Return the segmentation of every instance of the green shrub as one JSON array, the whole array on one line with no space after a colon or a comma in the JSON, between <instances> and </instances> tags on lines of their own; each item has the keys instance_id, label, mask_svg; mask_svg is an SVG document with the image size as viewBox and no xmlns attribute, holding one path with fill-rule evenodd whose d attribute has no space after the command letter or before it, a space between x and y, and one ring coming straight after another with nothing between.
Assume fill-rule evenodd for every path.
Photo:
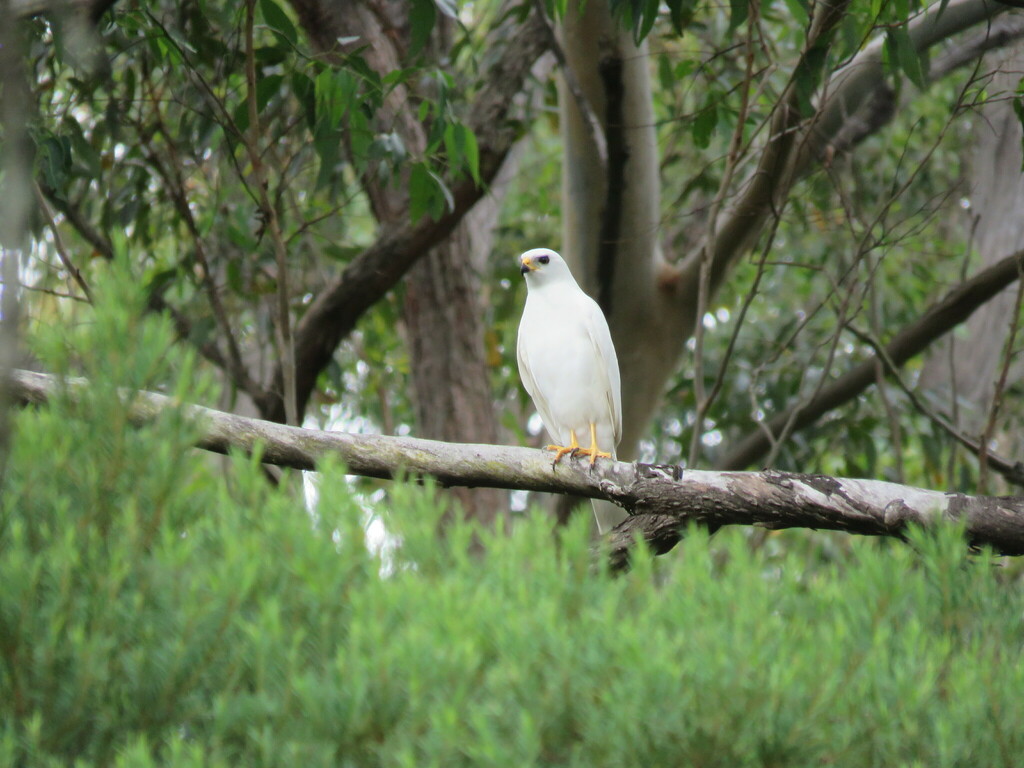
<instances>
[{"instance_id":1,"label":"green shrub","mask_svg":"<svg viewBox=\"0 0 1024 768\"><path fill-rule=\"evenodd\" d=\"M381 576L382 562L362 545L366 508L337 468L324 471L314 518L292 490L270 488L253 460L235 457L226 471L190 447L197 428L176 412L141 430L127 424L122 388L165 388L185 401L206 390L187 359L172 353L170 329L155 320L138 321L138 303L122 280L104 286L94 322L73 337L44 336L37 347L55 370L80 370L92 381L85 397L17 413L15 443L3 489L0 552L0 765L241 766L942 766L1016 765L1024 751L1024 666L1021 659L1023 600L1018 589L1000 583L993 560L967 557L956 531L916 536L910 547L861 541L846 560L830 563L750 552L744 538L726 530L711 540L697 532L664 559L638 555L632 573L614 579L594 564L583 517L554 541L547 520L532 516L506 538L479 533L488 555L470 555L471 528L457 524L439 541L434 531L440 514L431 491L396 484L376 510L401 542Z\"/></svg>"}]
</instances>

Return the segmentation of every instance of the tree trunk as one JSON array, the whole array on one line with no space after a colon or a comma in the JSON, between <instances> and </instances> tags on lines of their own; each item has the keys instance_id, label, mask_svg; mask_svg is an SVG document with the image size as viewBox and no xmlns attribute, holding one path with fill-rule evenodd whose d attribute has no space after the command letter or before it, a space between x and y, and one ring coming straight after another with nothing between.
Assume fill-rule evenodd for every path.
<instances>
[{"instance_id":1,"label":"tree trunk","mask_svg":"<svg viewBox=\"0 0 1024 768\"><path fill-rule=\"evenodd\" d=\"M507 180L509 168L517 166L518 153L512 153L491 195L478 203L442 246L434 249L411 269L406 282L403 314L410 356L418 434L428 438L450 442L475 442L494 443L498 441L498 426L485 352L481 275L486 275L486 255L490 253L501 193ZM508 493L492 488L460 488L453 491L466 517L476 519L490 527L509 511Z\"/></svg>"},{"instance_id":2,"label":"tree trunk","mask_svg":"<svg viewBox=\"0 0 1024 768\"><path fill-rule=\"evenodd\" d=\"M988 89L991 99L976 121L978 141L970 171L971 239L981 260L981 266L986 267L1024 248L1024 175L1022 171L1022 126L1009 97L1016 90L1024 60L1024 47L1019 47L1008 55L989 56L995 74ZM922 374L921 386L942 391L951 409L958 412L960 425L969 433L978 433L985 421L1002 365L1004 350L1016 299L1017 288L1010 286L971 317L961 335L944 342L931 356ZM1011 379L1019 378L1020 370L1017 366Z\"/></svg>"},{"instance_id":3,"label":"tree trunk","mask_svg":"<svg viewBox=\"0 0 1024 768\"><path fill-rule=\"evenodd\" d=\"M623 434L619 450L620 458L632 458L663 393L664 385L676 366L693 324L675 295L675 282L662 282L664 263L659 245L660 221L660 178L647 45L635 46L631 34L612 18L607 2L588 2L580 12L570 3L562 30L566 58L605 134L608 161L604 165L579 108L563 77L558 85L564 148L562 204L563 218L563 254L585 290L598 300L608 319L619 361L622 382Z\"/></svg>"},{"instance_id":4,"label":"tree trunk","mask_svg":"<svg viewBox=\"0 0 1024 768\"><path fill-rule=\"evenodd\" d=\"M707 248L711 255L709 301L744 253L755 243L796 181L816 167L822 150L844 130L859 105L883 87L883 37L870 41L848 66L834 76L813 120L801 121L792 88L774 116L766 140L742 161L745 168L756 164L756 171L738 173L727 192L728 204L704 237L710 244L698 246L677 263L667 264L659 247L659 179L647 51L616 25L605 2L588 2L580 12L570 5L562 28L566 60L606 135L607 163L603 165L596 141L564 80L559 89L564 147L563 211L564 253L585 289L598 299L607 315L620 361L623 398L623 434L620 457L631 458L696 325L701 261ZM977 0L954 0L934 4L908 24L908 33L916 50L923 53L938 42L995 16L1003 8ZM847 3L837 0L817 5L800 66L819 66L842 20Z\"/></svg>"},{"instance_id":5,"label":"tree trunk","mask_svg":"<svg viewBox=\"0 0 1024 768\"><path fill-rule=\"evenodd\" d=\"M659 245L660 183L647 43L637 46L629 32L613 19L607 2L588 2L581 10L570 3L561 29L566 64L598 122L607 149L605 159L565 75L559 81L559 99L564 150L562 200L563 230L562 252L582 286L600 304L607 317L619 361L622 386L623 435L617 452L620 459L636 458L639 441L661 399L665 385L676 366L693 325L674 293L679 282L660 282L664 263ZM618 523L619 512L600 503L594 508L599 518Z\"/></svg>"},{"instance_id":6,"label":"tree trunk","mask_svg":"<svg viewBox=\"0 0 1024 768\"><path fill-rule=\"evenodd\" d=\"M438 440L496 442L498 429L483 345L484 336L479 264L474 261L474 254L487 252L489 241L478 233L490 233L497 215L497 206L485 198L457 225L443 244L433 249L410 269L405 285L403 316L412 374L413 398L419 436ZM346 11L324 11L317 19L345 21L347 36L358 31L367 62L383 75L402 66L408 46L409 30L398 4L376 0L350 4ZM421 155L426 147L426 126L416 118L413 101L403 89L392 90L377 116L380 130L396 131L412 157ZM407 186L368 176L362 182L381 229L402 226L410 216ZM466 516L493 526L495 519L508 511L507 495L494 489L462 489L456 495ZM450 22L446 19L438 22L432 47L440 56L450 48ZM318 33L322 45L333 44L341 30L336 28L327 35Z\"/></svg>"}]
</instances>

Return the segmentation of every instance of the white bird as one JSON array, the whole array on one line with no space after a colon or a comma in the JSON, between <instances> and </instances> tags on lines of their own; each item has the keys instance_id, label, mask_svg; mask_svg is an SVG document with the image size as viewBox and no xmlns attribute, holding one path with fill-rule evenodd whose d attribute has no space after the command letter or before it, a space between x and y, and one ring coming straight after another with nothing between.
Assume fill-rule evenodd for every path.
<instances>
[{"instance_id":1,"label":"white bird","mask_svg":"<svg viewBox=\"0 0 1024 768\"><path fill-rule=\"evenodd\" d=\"M520 270L526 280L528 294L518 332L517 357L521 379L532 399L553 442L547 449L555 452L554 464L564 457L589 456L592 467L599 457L615 459L615 451L621 437L621 399L618 361L607 322L599 305L580 288L562 257L552 249L535 248L519 256ZM581 440L589 441L589 446L581 445Z\"/></svg>"}]
</instances>

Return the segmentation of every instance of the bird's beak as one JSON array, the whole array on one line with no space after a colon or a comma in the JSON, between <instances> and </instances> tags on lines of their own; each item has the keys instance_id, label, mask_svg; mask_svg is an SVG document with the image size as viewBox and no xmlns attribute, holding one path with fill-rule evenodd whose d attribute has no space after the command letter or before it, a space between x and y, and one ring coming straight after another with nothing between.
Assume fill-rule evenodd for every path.
<instances>
[{"instance_id":1,"label":"bird's beak","mask_svg":"<svg viewBox=\"0 0 1024 768\"><path fill-rule=\"evenodd\" d=\"M523 257L521 260L521 267L520 272L524 275L532 271L536 271L538 268L533 261L532 257Z\"/></svg>"}]
</instances>

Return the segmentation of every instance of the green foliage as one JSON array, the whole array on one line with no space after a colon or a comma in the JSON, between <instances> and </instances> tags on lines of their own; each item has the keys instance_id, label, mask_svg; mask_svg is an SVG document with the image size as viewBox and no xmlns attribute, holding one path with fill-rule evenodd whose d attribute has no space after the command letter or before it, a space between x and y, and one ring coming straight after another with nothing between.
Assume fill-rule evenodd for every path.
<instances>
[{"instance_id":1,"label":"green foliage","mask_svg":"<svg viewBox=\"0 0 1024 768\"><path fill-rule=\"evenodd\" d=\"M478 139L463 121L473 82L472 70L451 74L424 52L409 54L402 68L380 75L367 63L367 50L356 37L342 40L346 51L329 59L318 54L288 3L277 0L256 2L252 48L255 82L247 82L246 4L217 4L201 0L191 3L116 4L90 35L63 36L59 15L25 21L33 94L39 109L31 123L37 180L54 205L64 244L87 283L111 254L113 240L126 237L140 278L188 323L188 339L197 346L225 343L225 323L216 316L204 276L211 273L229 328L243 351L275 364L274 305L276 274L274 244L258 202L252 158L259 157L288 258L292 313L298 319L326 276L342 268L374 238L377 228L359 179L409 190L409 217L439 216L451 207L450 185L464 178L481 179ZM397 90L422 113L431 130L428 146L410 150L380 108ZM67 293L53 249L41 249L32 264L33 288ZM357 364L350 356L324 377L324 389L336 388ZM30 316L46 322L53 302L47 293L31 303ZM455 13L452 3L427 1L416 5L446 20ZM458 26L452 35L472 55L477 39ZM49 240L48 221L37 215L33 232L40 243ZM418 40L434 28L416 19L411 31ZM250 107L254 105L258 126L251 125Z\"/></svg>"},{"instance_id":2,"label":"green foliage","mask_svg":"<svg viewBox=\"0 0 1024 768\"><path fill-rule=\"evenodd\" d=\"M657 22L664 6L668 8L671 27L675 33L680 34L692 21L696 13L698 5L697 0L670 0L666 3L656 0L611 0L610 4L613 12L620 18L624 26L633 30L634 38L637 44L649 35ZM742 12L745 13L747 0L736 0L736 4L743 4ZM738 10L734 6L733 13Z\"/></svg>"},{"instance_id":3,"label":"green foliage","mask_svg":"<svg viewBox=\"0 0 1024 768\"><path fill-rule=\"evenodd\" d=\"M44 331L36 347L54 369L82 371L92 379L88 390L18 414L0 521L0 759L4 765L149 766L246 765L362 766L899 765L993 765L1024 750L1020 590L1002 582L993 559L966 557L958 530L914 535L910 547L861 542L843 562L809 561L769 546L751 552L743 536L692 534L674 555L656 560L639 552L633 572L615 579L594 563L584 517L554 538L544 518L525 518L507 538L454 524L438 539L439 510L432 491L398 484L375 509L399 544L380 558L364 547L365 508L337 467L324 472L314 517L287 489L268 486L255 461L234 457L223 475L190 446L197 427L173 410L142 430L129 426L123 384L182 394L197 386L190 362L174 352L166 323L139 316L141 300L121 266L96 287L96 316L71 338ZM479 535L487 555L470 554Z\"/></svg>"}]
</instances>

